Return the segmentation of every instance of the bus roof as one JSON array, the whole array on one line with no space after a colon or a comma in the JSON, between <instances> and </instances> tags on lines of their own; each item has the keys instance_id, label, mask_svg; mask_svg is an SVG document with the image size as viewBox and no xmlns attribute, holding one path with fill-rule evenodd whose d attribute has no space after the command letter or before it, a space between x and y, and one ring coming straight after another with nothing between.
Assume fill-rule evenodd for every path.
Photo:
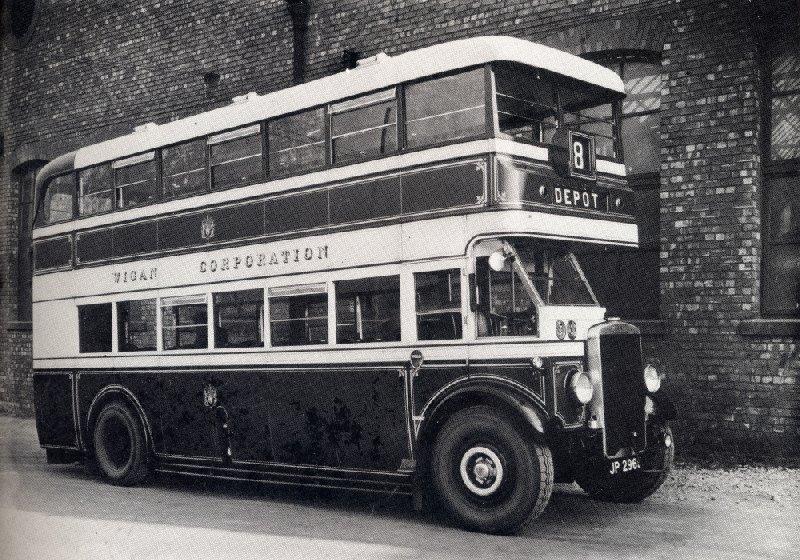
<instances>
[{"instance_id":1,"label":"bus roof","mask_svg":"<svg viewBox=\"0 0 800 560\"><path fill-rule=\"evenodd\" d=\"M75 154L74 168L81 168L263 120L267 118L297 111L433 75L496 61L514 62L559 74L624 95L623 81L616 73L597 64L568 53L522 39L503 36L484 36L447 42L393 56L379 55L354 69L263 95L250 94L230 105L161 125L142 126L137 132L79 149Z\"/></svg>"}]
</instances>

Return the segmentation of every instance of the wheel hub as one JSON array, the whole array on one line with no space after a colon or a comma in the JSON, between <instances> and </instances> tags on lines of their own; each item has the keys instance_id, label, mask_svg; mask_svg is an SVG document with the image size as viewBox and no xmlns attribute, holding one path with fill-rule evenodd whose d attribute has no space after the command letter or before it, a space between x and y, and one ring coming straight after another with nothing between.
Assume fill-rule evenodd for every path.
<instances>
[{"instance_id":1,"label":"wheel hub","mask_svg":"<svg viewBox=\"0 0 800 560\"><path fill-rule=\"evenodd\" d=\"M469 448L464 454L460 464L460 472L462 481L469 491L478 496L488 496L495 492L501 485L504 473L501 459L495 451L486 447L477 446Z\"/></svg>"}]
</instances>

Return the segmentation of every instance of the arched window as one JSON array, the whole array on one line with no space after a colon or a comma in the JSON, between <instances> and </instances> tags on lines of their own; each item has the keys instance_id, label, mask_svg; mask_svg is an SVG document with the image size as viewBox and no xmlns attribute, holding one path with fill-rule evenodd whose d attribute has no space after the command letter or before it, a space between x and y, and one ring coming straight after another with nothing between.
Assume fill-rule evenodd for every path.
<instances>
[{"instance_id":1,"label":"arched window","mask_svg":"<svg viewBox=\"0 0 800 560\"><path fill-rule=\"evenodd\" d=\"M584 268L600 300L608 309L609 314L631 319L653 319L659 317L659 250L660 120L661 72L660 55L651 51L629 50L613 50L585 54L584 57L610 68L623 78L627 95L623 102L618 124L621 128L622 150L630 186L635 193L637 219L639 227L640 248L635 250L621 249L608 249L602 255L585 255L587 264Z\"/></svg>"}]
</instances>

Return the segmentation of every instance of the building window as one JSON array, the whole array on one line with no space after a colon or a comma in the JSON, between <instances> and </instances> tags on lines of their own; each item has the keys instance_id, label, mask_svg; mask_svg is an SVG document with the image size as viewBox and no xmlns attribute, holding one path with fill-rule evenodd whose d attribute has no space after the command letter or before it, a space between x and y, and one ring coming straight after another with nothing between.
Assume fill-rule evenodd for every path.
<instances>
[{"instance_id":1,"label":"building window","mask_svg":"<svg viewBox=\"0 0 800 560\"><path fill-rule=\"evenodd\" d=\"M78 305L79 327L79 352L83 353L102 352L112 352L112 303Z\"/></svg>"},{"instance_id":2,"label":"building window","mask_svg":"<svg viewBox=\"0 0 800 560\"><path fill-rule=\"evenodd\" d=\"M263 180L264 174L262 154L262 141L260 124L247 127L209 137L212 188L218 190L247 185Z\"/></svg>"},{"instance_id":3,"label":"building window","mask_svg":"<svg viewBox=\"0 0 800 560\"><path fill-rule=\"evenodd\" d=\"M262 289L253 289L240 291L213 293L215 345L216 348L242 348L263 346L263 328L264 294Z\"/></svg>"},{"instance_id":4,"label":"building window","mask_svg":"<svg viewBox=\"0 0 800 560\"><path fill-rule=\"evenodd\" d=\"M6 0L2 16L4 29L9 47L16 49L24 47L29 41L32 36L35 29L36 18L38 13L38 3L34 0Z\"/></svg>"},{"instance_id":5,"label":"building window","mask_svg":"<svg viewBox=\"0 0 800 560\"><path fill-rule=\"evenodd\" d=\"M485 88L485 69L479 68L470 71L410 84L405 89L406 119L406 143L408 147L417 147L438 144L450 141L483 135L486 131Z\"/></svg>"},{"instance_id":6,"label":"building window","mask_svg":"<svg viewBox=\"0 0 800 560\"><path fill-rule=\"evenodd\" d=\"M306 285L274 288L269 288L269 310L271 341L271 346L290 346L316 344L324 344L328 342L328 300L325 284Z\"/></svg>"},{"instance_id":7,"label":"building window","mask_svg":"<svg viewBox=\"0 0 800 560\"><path fill-rule=\"evenodd\" d=\"M432 272L414 273L417 323L417 336L419 340L452 340L462 338L462 319L461 308L460 275L460 269L450 269Z\"/></svg>"},{"instance_id":8,"label":"building window","mask_svg":"<svg viewBox=\"0 0 800 560\"><path fill-rule=\"evenodd\" d=\"M156 165L154 151L149 153L135 156L121 160L116 161L112 164L116 194L116 207L120 209L151 203L159 196Z\"/></svg>"},{"instance_id":9,"label":"building window","mask_svg":"<svg viewBox=\"0 0 800 560\"><path fill-rule=\"evenodd\" d=\"M341 281L335 282L336 302L337 343L383 342L400 340L400 276L383 277Z\"/></svg>"},{"instance_id":10,"label":"building window","mask_svg":"<svg viewBox=\"0 0 800 560\"><path fill-rule=\"evenodd\" d=\"M120 352L148 351L155 351L157 347L157 308L155 299L146 299L118 302L117 308L118 348Z\"/></svg>"},{"instance_id":11,"label":"building window","mask_svg":"<svg viewBox=\"0 0 800 560\"><path fill-rule=\"evenodd\" d=\"M608 248L602 251L584 253L578 258L601 304L607 308L609 314L630 319L654 319L659 316L660 292L659 265L660 239L660 174L660 124L661 66L659 53L640 51L611 51L585 55L590 59L606 66L618 73L623 79L627 95L622 104L620 119L622 150L627 172L629 185L634 191L636 214L639 230L639 249Z\"/></svg>"},{"instance_id":12,"label":"building window","mask_svg":"<svg viewBox=\"0 0 800 560\"><path fill-rule=\"evenodd\" d=\"M268 123L269 166L270 174L279 175L285 175L318 169L326 164L324 109L318 108L274 119Z\"/></svg>"},{"instance_id":13,"label":"building window","mask_svg":"<svg viewBox=\"0 0 800 560\"><path fill-rule=\"evenodd\" d=\"M15 169L12 174L12 179L18 192L17 225L16 291L17 299L16 321L27 322L31 321L32 309L32 263L31 259L32 237L32 227L35 181L36 174L42 165L38 163L30 163Z\"/></svg>"},{"instance_id":14,"label":"building window","mask_svg":"<svg viewBox=\"0 0 800 560\"><path fill-rule=\"evenodd\" d=\"M396 89L387 90L330 105L331 123L331 146L333 163L338 163L361 160L376 156L385 155L395 152L397 148L397 112Z\"/></svg>"},{"instance_id":15,"label":"building window","mask_svg":"<svg viewBox=\"0 0 800 560\"><path fill-rule=\"evenodd\" d=\"M169 297L161 299L163 350L186 349L203 349L208 347L207 301L205 295L182 296Z\"/></svg>"},{"instance_id":16,"label":"building window","mask_svg":"<svg viewBox=\"0 0 800 560\"><path fill-rule=\"evenodd\" d=\"M113 198L112 169L110 164L104 164L79 171L79 216L86 216L103 213L112 210L113 206Z\"/></svg>"},{"instance_id":17,"label":"building window","mask_svg":"<svg viewBox=\"0 0 800 560\"><path fill-rule=\"evenodd\" d=\"M800 38L796 22L782 36L770 41L768 64L764 70L765 88L767 101L763 104L768 133L765 144L763 224L765 228L763 237L762 298L762 315L781 318L800 318L800 216Z\"/></svg>"},{"instance_id":18,"label":"building window","mask_svg":"<svg viewBox=\"0 0 800 560\"><path fill-rule=\"evenodd\" d=\"M171 146L162 149L162 163L164 182L164 195L178 197L207 190L206 173L206 142L203 138Z\"/></svg>"}]
</instances>

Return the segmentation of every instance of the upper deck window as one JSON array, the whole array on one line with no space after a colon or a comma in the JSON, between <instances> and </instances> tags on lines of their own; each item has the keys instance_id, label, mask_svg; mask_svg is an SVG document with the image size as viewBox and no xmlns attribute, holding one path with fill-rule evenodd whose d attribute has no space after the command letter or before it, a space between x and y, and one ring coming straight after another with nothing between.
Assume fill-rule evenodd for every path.
<instances>
[{"instance_id":1,"label":"upper deck window","mask_svg":"<svg viewBox=\"0 0 800 560\"><path fill-rule=\"evenodd\" d=\"M397 112L396 89L387 90L330 105L331 123L331 136L332 158L334 163L361 160L371 157L389 154L397 150Z\"/></svg>"},{"instance_id":2,"label":"upper deck window","mask_svg":"<svg viewBox=\"0 0 800 560\"><path fill-rule=\"evenodd\" d=\"M43 202L37 220L39 226L50 224L72 219L73 215L73 207L75 196L75 174L69 174L54 178L48 185L45 193Z\"/></svg>"},{"instance_id":3,"label":"upper deck window","mask_svg":"<svg viewBox=\"0 0 800 560\"><path fill-rule=\"evenodd\" d=\"M212 189L224 189L251 184L264 179L264 173L262 155L262 141L260 124L219 134L209 137Z\"/></svg>"},{"instance_id":4,"label":"upper deck window","mask_svg":"<svg viewBox=\"0 0 800 560\"><path fill-rule=\"evenodd\" d=\"M142 205L155 200L159 195L154 151L149 153L135 156L113 162L112 166L114 170L117 208L123 208Z\"/></svg>"},{"instance_id":5,"label":"upper deck window","mask_svg":"<svg viewBox=\"0 0 800 560\"><path fill-rule=\"evenodd\" d=\"M615 159L618 154L618 133L612 108L614 94L595 86L514 63L497 63L492 66L496 93L498 131L499 137L527 143L552 144L557 128L563 127L591 135L595 140L596 156L607 159Z\"/></svg>"},{"instance_id":6,"label":"upper deck window","mask_svg":"<svg viewBox=\"0 0 800 560\"><path fill-rule=\"evenodd\" d=\"M167 147L162 150L162 163L165 195L172 196L180 196L207 190L206 173L206 142L203 138Z\"/></svg>"},{"instance_id":7,"label":"upper deck window","mask_svg":"<svg viewBox=\"0 0 800 560\"><path fill-rule=\"evenodd\" d=\"M568 85L564 84L559 84L559 95L564 124L571 130L583 132L594 137L596 156L605 159L617 159L616 127L611 102L603 103L595 88L575 82Z\"/></svg>"},{"instance_id":8,"label":"upper deck window","mask_svg":"<svg viewBox=\"0 0 800 560\"><path fill-rule=\"evenodd\" d=\"M517 141L537 143L550 143L557 127L557 118L558 112L556 90L548 75L530 70L522 71L520 65L498 64L494 69L496 89L498 120L500 136Z\"/></svg>"},{"instance_id":9,"label":"upper deck window","mask_svg":"<svg viewBox=\"0 0 800 560\"><path fill-rule=\"evenodd\" d=\"M406 142L408 147L417 147L441 143L448 141L478 136L486 133L485 94L485 73L483 67L469 71L410 84L405 88L406 121Z\"/></svg>"},{"instance_id":10,"label":"upper deck window","mask_svg":"<svg viewBox=\"0 0 800 560\"><path fill-rule=\"evenodd\" d=\"M110 164L104 164L79 171L79 216L87 216L110 211L113 207L113 198L112 169Z\"/></svg>"},{"instance_id":11,"label":"upper deck window","mask_svg":"<svg viewBox=\"0 0 800 560\"><path fill-rule=\"evenodd\" d=\"M284 175L318 169L326 164L324 109L318 108L274 119L268 123L269 152L269 168L271 174Z\"/></svg>"}]
</instances>

